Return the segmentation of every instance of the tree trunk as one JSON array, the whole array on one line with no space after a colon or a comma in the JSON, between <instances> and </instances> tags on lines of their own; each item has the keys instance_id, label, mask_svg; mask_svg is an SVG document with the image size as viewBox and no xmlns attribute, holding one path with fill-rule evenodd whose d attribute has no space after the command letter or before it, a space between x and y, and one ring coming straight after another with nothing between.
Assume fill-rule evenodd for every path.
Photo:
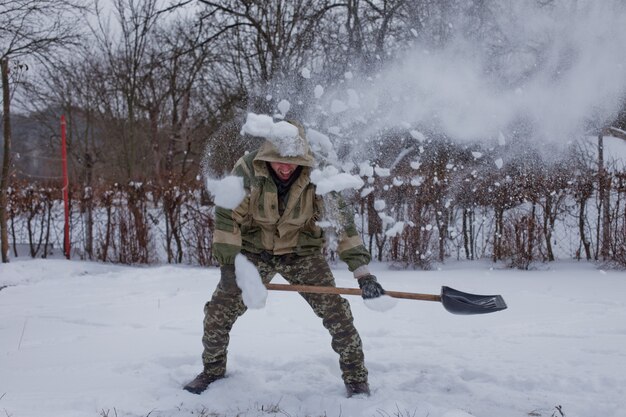
<instances>
[{"instance_id":1,"label":"tree trunk","mask_svg":"<svg viewBox=\"0 0 626 417\"><path fill-rule=\"evenodd\" d=\"M154 176L156 180L157 184L163 185L166 179L162 178L161 167L161 152L158 133L159 129L158 123L159 111L158 107L155 105L150 108L148 112L149 116L150 128L150 137L151 145L154 161Z\"/></svg>"},{"instance_id":2,"label":"tree trunk","mask_svg":"<svg viewBox=\"0 0 626 417\"><path fill-rule=\"evenodd\" d=\"M467 219L469 215L469 209L465 208L463 209L462 220L462 227L463 239L464 249L466 257L467 260L471 259L470 257L469 244L468 227L468 223Z\"/></svg>"},{"instance_id":3,"label":"tree trunk","mask_svg":"<svg viewBox=\"0 0 626 417\"><path fill-rule=\"evenodd\" d=\"M85 235L85 252L89 260L92 260L94 255L93 252L93 239L94 241L93 232L94 223L93 220L93 204L91 194L84 197L83 205L84 207ZM90 193L92 191L87 191Z\"/></svg>"},{"instance_id":4,"label":"tree trunk","mask_svg":"<svg viewBox=\"0 0 626 417\"><path fill-rule=\"evenodd\" d=\"M8 241L7 213L8 205L7 191L8 191L11 148L10 104L9 83L9 61L7 57L0 61L2 85L3 105L3 122L4 152L1 175L0 176L0 251L3 264L9 262L8 253L9 246Z\"/></svg>"},{"instance_id":5,"label":"tree trunk","mask_svg":"<svg viewBox=\"0 0 626 417\"><path fill-rule=\"evenodd\" d=\"M94 248L93 243L94 239L93 232L94 225L93 212L93 198L94 192L92 187L93 167L94 163L92 155L88 150L85 154L85 183L83 187L82 210L84 214L85 228L85 251L89 260L92 260L94 256Z\"/></svg>"},{"instance_id":6,"label":"tree trunk","mask_svg":"<svg viewBox=\"0 0 626 417\"><path fill-rule=\"evenodd\" d=\"M475 242L476 240L474 224L475 226L475 209L476 208L472 207L469 213L469 229L470 259L473 260L476 258L476 247Z\"/></svg>"},{"instance_id":7,"label":"tree trunk","mask_svg":"<svg viewBox=\"0 0 626 417\"><path fill-rule=\"evenodd\" d=\"M543 223L545 240L547 253L547 257L548 261L554 261L555 259L551 241L552 237L553 225L551 219L553 215L553 210L554 210L551 196L547 196L545 208L544 219Z\"/></svg>"},{"instance_id":8,"label":"tree trunk","mask_svg":"<svg viewBox=\"0 0 626 417\"><path fill-rule=\"evenodd\" d=\"M443 207L438 207L436 214L436 218L438 231L438 235L439 241L438 240L439 261L443 263L445 259L445 241L447 237L448 220L447 219L447 210Z\"/></svg>"},{"instance_id":9,"label":"tree trunk","mask_svg":"<svg viewBox=\"0 0 626 417\"><path fill-rule=\"evenodd\" d=\"M537 202L533 201L532 206L530 217L528 223L528 231L527 254L527 259L528 263L533 262L534 243L535 227L536 207L536 203Z\"/></svg>"},{"instance_id":10,"label":"tree trunk","mask_svg":"<svg viewBox=\"0 0 626 417\"><path fill-rule=\"evenodd\" d=\"M47 259L49 245L51 225L52 212L53 208L53 202L52 198L49 198L46 203L47 203L46 218L46 229L43 247L44 249L42 257Z\"/></svg>"},{"instance_id":11,"label":"tree trunk","mask_svg":"<svg viewBox=\"0 0 626 417\"><path fill-rule=\"evenodd\" d=\"M502 259L502 242L503 230L504 220L503 222L504 209L496 206L495 211L495 220L494 243L493 258L493 262L497 262L497 261Z\"/></svg>"},{"instance_id":12,"label":"tree trunk","mask_svg":"<svg viewBox=\"0 0 626 417\"><path fill-rule=\"evenodd\" d=\"M603 260L608 260L609 256L610 238L610 182L605 168L604 157L603 134L601 133L598 137L598 170L599 192L600 204L602 208L602 215L601 228L602 232L601 237L600 253Z\"/></svg>"},{"instance_id":13,"label":"tree trunk","mask_svg":"<svg viewBox=\"0 0 626 417\"><path fill-rule=\"evenodd\" d=\"M586 260L591 260L592 256L591 257L590 243L586 237L585 228L585 208L587 200L582 198L579 203L580 204L579 211L578 222L580 238L584 248L585 252Z\"/></svg>"},{"instance_id":14,"label":"tree trunk","mask_svg":"<svg viewBox=\"0 0 626 417\"><path fill-rule=\"evenodd\" d=\"M11 223L11 233L13 245L13 251L14 257L18 257L17 246L17 242L15 230L15 218L14 213L15 212L11 211L11 217L10 215Z\"/></svg>"}]
</instances>

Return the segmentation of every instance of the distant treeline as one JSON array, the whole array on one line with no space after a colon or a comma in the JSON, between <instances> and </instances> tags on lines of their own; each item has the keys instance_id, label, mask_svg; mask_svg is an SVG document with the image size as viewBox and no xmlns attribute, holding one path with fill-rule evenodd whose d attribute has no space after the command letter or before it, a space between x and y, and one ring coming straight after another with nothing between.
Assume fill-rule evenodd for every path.
<instances>
[{"instance_id":1,"label":"distant treeline","mask_svg":"<svg viewBox=\"0 0 626 417\"><path fill-rule=\"evenodd\" d=\"M422 142L419 149L410 150L388 171L372 170L363 189L348 196L354 208L358 227L374 258L406 268L429 268L433 262L444 262L451 259L488 259L525 270L534 262L544 262L559 259L577 259L626 265L626 172L603 169L599 171L591 143L574 145L557 159L550 153L549 160L532 149L513 152L516 156L503 161L494 158L494 150L472 148L436 141ZM178 184L132 183L89 188L73 188L71 196L72 257L129 264L162 262L212 265L211 244L213 225L213 203L200 180ZM46 256L40 248L49 243L62 248L63 211L58 184L39 185L18 181L9 193L12 243L29 244L32 256ZM329 248L327 255L332 259L335 255Z\"/></svg>"}]
</instances>

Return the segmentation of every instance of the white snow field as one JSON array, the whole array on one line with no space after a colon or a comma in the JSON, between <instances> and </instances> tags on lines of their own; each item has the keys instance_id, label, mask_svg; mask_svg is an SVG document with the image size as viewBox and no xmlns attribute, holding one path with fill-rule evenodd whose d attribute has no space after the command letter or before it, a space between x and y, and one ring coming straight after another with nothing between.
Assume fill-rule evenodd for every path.
<instances>
[{"instance_id":1,"label":"white snow field","mask_svg":"<svg viewBox=\"0 0 626 417\"><path fill-rule=\"evenodd\" d=\"M176 266L131 267L62 260L16 260L0 266L0 340L0 415L9 417L162 416L306 416L525 417L529 416L618 417L626 415L626 272L604 271L590 263L562 262L538 265L535 271L510 270L485 262L446 263L433 271L391 271L384 263L371 266L382 284L389 290L438 293L442 284L477 294L501 294L510 306L507 310L486 315L462 316L450 314L437 302L400 300L392 310L380 312L367 309L359 297L349 297L358 329L363 339L372 390L371 397L346 398L335 353L330 348L330 338L319 320L297 293L270 292L264 309L248 311L235 325L231 335L228 377L211 385L203 395L193 395L180 388L201 370L202 310L219 278L219 269ZM351 274L339 264L335 270L338 286L356 287ZM278 275L273 282L285 282Z\"/></svg>"}]
</instances>

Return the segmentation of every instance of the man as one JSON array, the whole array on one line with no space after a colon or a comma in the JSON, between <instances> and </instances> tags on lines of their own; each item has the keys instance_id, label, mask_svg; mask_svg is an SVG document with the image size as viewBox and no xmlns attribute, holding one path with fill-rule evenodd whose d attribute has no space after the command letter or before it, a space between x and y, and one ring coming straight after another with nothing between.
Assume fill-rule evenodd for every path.
<instances>
[{"instance_id":1,"label":"man","mask_svg":"<svg viewBox=\"0 0 626 417\"><path fill-rule=\"evenodd\" d=\"M225 376L229 333L236 319L246 311L235 277L235 257L241 252L257 267L263 283L268 283L277 272L292 284L335 286L334 278L322 251L325 242L324 233L317 223L324 215L323 198L315 194L316 186L310 182L310 172L315 162L303 128L294 123L298 128L289 152L268 140L259 149L239 159L233 170L233 174L242 177L246 196L242 203L232 210L217 206L213 246L214 254L221 267L221 279L205 309L203 345L204 370L192 381L185 386L185 390L197 394L202 392L214 381ZM368 374L364 361L361 339L353 324L353 318L348 301L336 294L318 294L300 293L322 320L332 339L331 346L339 355L339 362L348 397L358 394L369 395ZM364 299L380 297L385 292L374 276L370 274L367 266L371 258L356 230L352 213L336 194L334 199L340 203L332 211L341 223L337 253L358 280Z\"/></svg>"}]
</instances>

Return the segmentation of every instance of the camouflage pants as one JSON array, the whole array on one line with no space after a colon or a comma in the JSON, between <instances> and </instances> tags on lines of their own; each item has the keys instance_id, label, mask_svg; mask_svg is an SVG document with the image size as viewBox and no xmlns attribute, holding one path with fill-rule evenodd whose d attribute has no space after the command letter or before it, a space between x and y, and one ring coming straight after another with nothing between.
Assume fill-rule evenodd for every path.
<instances>
[{"instance_id":1,"label":"camouflage pants","mask_svg":"<svg viewBox=\"0 0 626 417\"><path fill-rule=\"evenodd\" d=\"M339 354L339 362L343 379L346 383L367 382L368 373L365 365L361 339L353 324L353 318L348 301L336 294L315 294L300 293L320 319L332 338L331 345L334 351ZM204 349L203 354L204 371L211 376L221 376L225 374L230 330L235 322L247 309L242 300L241 291L227 292L220 283L215 290L210 301L205 306L203 345ZM267 256L245 253L249 260L255 264L264 283L267 283L278 273L292 284L335 286L334 278L328 264L322 254L299 257L295 255Z\"/></svg>"}]
</instances>

